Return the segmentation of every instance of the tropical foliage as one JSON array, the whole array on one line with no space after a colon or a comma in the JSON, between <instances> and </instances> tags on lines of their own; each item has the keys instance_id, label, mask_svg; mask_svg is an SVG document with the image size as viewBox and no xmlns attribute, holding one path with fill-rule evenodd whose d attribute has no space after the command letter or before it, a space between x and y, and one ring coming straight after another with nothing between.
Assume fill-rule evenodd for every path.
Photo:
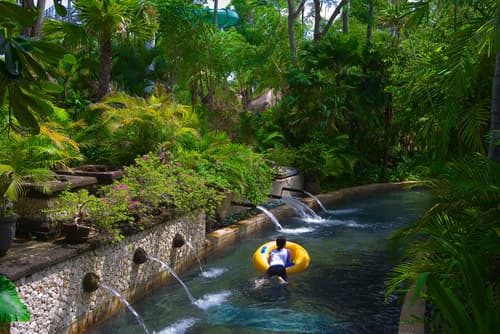
<instances>
[{"instance_id":1,"label":"tropical foliage","mask_svg":"<svg viewBox=\"0 0 500 334\"><path fill-rule=\"evenodd\" d=\"M499 196L500 166L484 157L478 155L470 159L451 164L443 175L444 179L426 182L435 195L435 205L420 221L406 230L401 232L397 240L408 246L406 253L408 259L394 269L389 286L391 291L399 289L409 282L417 282L416 295L421 293L428 301L432 311L427 325L433 332L460 333L494 333L500 322L498 298L499 279L497 269L500 258L500 215ZM422 289L427 285L427 293Z\"/></svg>"},{"instance_id":2,"label":"tropical foliage","mask_svg":"<svg viewBox=\"0 0 500 334\"><path fill-rule=\"evenodd\" d=\"M30 321L30 313L27 307L19 298L15 284L6 277L4 275L0 275L0 300L2 300L2 303L0 303L0 324L3 324L18 321Z\"/></svg>"},{"instance_id":3,"label":"tropical foliage","mask_svg":"<svg viewBox=\"0 0 500 334\"><path fill-rule=\"evenodd\" d=\"M436 205L420 222L400 235L400 240L409 244L406 263L396 268L390 287L393 291L414 280L431 308L430 328L437 332L467 331L488 333L498 325L498 187L500 108L500 44L497 24L500 6L497 0L305 1L231 1L240 18L240 25L222 30L203 20L202 5L176 0L136 1L128 0L75 0L79 15L74 23L45 19L42 35L24 33L39 23L39 13L6 0L0 2L0 110L2 122L0 151L3 199L12 199L23 192L19 185L27 177L38 178L39 172L62 164L75 165L80 162L127 166L125 178L98 194L134 207L133 217L146 216L166 207L177 213L206 210L210 215L223 194L229 190L255 203L264 202L271 179L272 164L300 167L307 179L321 181L322 190L370 182L432 179L426 183L436 194ZM269 88L278 92L278 102L261 111L249 111L253 99ZM64 8L56 1L58 13L64 14Z\"/></svg>"}]
</instances>

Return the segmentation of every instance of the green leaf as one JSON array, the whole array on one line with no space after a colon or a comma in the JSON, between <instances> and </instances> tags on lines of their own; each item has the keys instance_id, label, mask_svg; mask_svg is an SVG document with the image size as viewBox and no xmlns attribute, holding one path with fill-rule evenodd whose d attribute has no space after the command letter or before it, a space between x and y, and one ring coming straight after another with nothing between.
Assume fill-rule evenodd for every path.
<instances>
[{"instance_id":1,"label":"green leaf","mask_svg":"<svg viewBox=\"0 0 500 334\"><path fill-rule=\"evenodd\" d=\"M448 288L444 288L438 280L431 275L427 280L430 293L433 297L434 301L452 329L452 333L475 333L474 328L475 327L464 306L453 292Z\"/></svg>"},{"instance_id":2,"label":"green leaf","mask_svg":"<svg viewBox=\"0 0 500 334\"><path fill-rule=\"evenodd\" d=\"M16 118L21 126L28 128L34 133L39 133L40 129L37 121L31 112L28 107L29 102L25 100L26 95L22 93L19 87L9 85L9 92L11 107L13 111Z\"/></svg>"},{"instance_id":3,"label":"green leaf","mask_svg":"<svg viewBox=\"0 0 500 334\"><path fill-rule=\"evenodd\" d=\"M67 14L67 9L62 5L58 3L55 3L54 5L56 12L59 16L65 17Z\"/></svg>"},{"instance_id":4,"label":"green leaf","mask_svg":"<svg viewBox=\"0 0 500 334\"><path fill-rule=\"evenodd\" d=\"M60 93L62 92L64 88L63 86L56 83L48 82L43 82L42 81L41 86L43 89L45 91L49 93Z\"/></svg>"},{"instance_id":5,"label":"green leaf","mask_svg":"<svg viewBox=\"0 0 500 334\"><path fill-rule=\"evenodd\" d=\"M12 19L22 26L30 26L34 23L35 19L34 13L32 13L15 4L3 1L0 1L0 11L2 14L2 18L6 17L7 18Z\"/></svg>"},{"instance_id":6,"label":"green leaf","mask_svg":"<svg viewBox=\"0 0 500 334\"><path fill-rule=\"evenodd\" d=\"M75 65L76 63L76 57L75 57L71 54L65 54L63 58L63 61L68 64Z\"/></svg>"},{"instance_id":7,"label":"green leaf","mask_svg":"<svg viewBox=\"0 0 500 334\"><path fill-rule=\"evenodd\" d=\"M20 300L14 283L4 276L0 275L0 323L8 323L18 321L30 321L30 313L26 305Z\"/></svg>"},{"instance_id":8,"label":"green leaf","mask_svg":"<svg viewBox=\"0 0 500 334\"><path fill-rule=\"evenodd\" d=\"M411 300L411 303L414 304L415 302L420 296L422 290L425 285L425 284L430 273L431 272L423 272L425 273L420 273L417 279L415 288L414 293Z\"/></svg>"}]
</instances>

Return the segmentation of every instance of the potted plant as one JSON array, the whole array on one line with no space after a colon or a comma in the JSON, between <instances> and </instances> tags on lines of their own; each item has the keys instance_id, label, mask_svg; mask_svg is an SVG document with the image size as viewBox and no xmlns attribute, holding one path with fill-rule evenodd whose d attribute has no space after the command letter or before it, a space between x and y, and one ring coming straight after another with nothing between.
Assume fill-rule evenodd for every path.
<instances>
[{"instance_id":1,"label":"potted plant","mask_svg":"<svg viewBox=\"0 0 500 334\"><path fill-rule=\"evenodd\" d=\"M63 234L69 243L80 243L84 242L88 239L91 229L88 223L90 219L93 204L94 200L94 196L90 195L86 189L81 189L77 192L73 192L68 188L56 198L51 208L41 210L49 216L49 217L55 224L60 224Z\"/></svg>"},{"instance_id":2,"label":"potted plant","mask_svg":"<svg viewBox=\"0 0 500 334\"><path fill-rule=\"evenodd\" d=\"M9 333L10 323L18 321L30 321L30 313L27 307L20 299L18 295L16 287L13 282L6 277L0 274L0 300L2 301L0 304L0 333Z\"/></svg>"},{"instance_id":3,"label":"potted plant","mask_svg":"<svg viewBox=\"0 0 500 334\"><path fill-rule=\"evenodd\" d=\"M68 242L73 244L86 242L90 237L92 231L104 232L102 236L115 238L119 237L118 225L124 221L129 223L135 221L129 204L127 202L126 189L119 188L113 193L109 193L107 197L98 197L92 194L86 189L80 189L76 191L65 190L57 197L51 207L43 210L54 223L61 225L63 234Z\"/></svg>"}]
</instances>

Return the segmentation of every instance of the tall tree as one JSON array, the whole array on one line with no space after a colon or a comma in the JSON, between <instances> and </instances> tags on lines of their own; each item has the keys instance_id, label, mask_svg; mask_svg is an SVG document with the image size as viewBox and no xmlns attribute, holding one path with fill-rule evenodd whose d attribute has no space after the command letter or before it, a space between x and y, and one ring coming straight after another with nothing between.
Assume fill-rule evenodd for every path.
<instances>
[{"instance_id":1,"label":"tall tree","mask_svg":"<svg viewBox=\"0 0 500 334\"><path fill-rule=\"evenodd\" d=\"M147 41L153 38L155 30L155 13L152 7L147 1L123 0L76 0L74 5L84 26L87 33L97 39L99 51L98 86L96 95L96 99L100 101L106 96L109 91L109 87L111 74L111 64L113 53L112 44L113 38L119 37L124 38L131 38L136 37Z\"/></svg>"},{"instance_id":2,"label":"tall tree","mask_svg":"<svg viewBox=\"0 0 500 334\"><path fill-rule=\"evenodd\" d=\"M295 33L295 23L298 17L301 13L307 0L301 0L296 9L294 0L287 0L288 10L288 28L289 42L293 61L296 62L297 52L296 40Z\"/></svg>"},{"instance_id":3,"label":"tall tree","mask_svg":"<svg viewBox=\"0 0 500 334\"><path fill-rule=\"evenodd\" d=\"M349 0L341 0L337 5L335 9L330 16L322 30L321 25L321 17L317 17L321 12L321 8L322 4L321 0L314 0L314 7L315 7L314 11L316 16L314 26L314 41L317 45L321 39L321 38L327 34L338 15L341 13L342 9Z\"/></svg>"},{"instance_id":4,"label":"tall tree","mask_svg":"<svg viewBox=\"0 0 500 334\"><path fill-rule=\"evenodd\" d=\"M494 44L496 51L495 71L492 88L492 101L490 135L491 136L490 140L488 156L494 161L500 163L500 26L500 0L496 0L496 8L494 22Z\"/></svg>"},{"instance_id":5,"label":"tall tree","mask_svg":"<svg viewBox=\"0 0 500 334\"><path fill-rule=\"evenodd\" d=\"M349 31L349 13L348 9L349 5L349 1L347 1L344 5L342 11L343 33L348 33Z\"/></svg>"}]
</instances>

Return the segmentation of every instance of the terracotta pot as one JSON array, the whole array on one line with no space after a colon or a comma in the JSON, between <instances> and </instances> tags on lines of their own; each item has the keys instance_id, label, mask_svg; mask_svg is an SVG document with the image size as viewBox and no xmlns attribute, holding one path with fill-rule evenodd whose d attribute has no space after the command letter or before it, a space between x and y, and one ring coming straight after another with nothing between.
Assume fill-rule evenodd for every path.
<instances>
[{"instance_id":1,"label":"terracotta pot","mask_svg":"<svg viewBox=\"0 0 500 334\"><path fill-rule=\"evenodd\" d=\"M13 240L15 235L16 227L16 217L4 217L0 219L0 256L4 256L12 245Z\"/></svg>"},{"instance_id":2,"label":"terracotta pot","mask_svg":"<svg viewBox=\"0 0 500 334\"><path fill-rule=\"evenodd\" d=\"M89 236L91 228L86 226L77 225L69 223L63 223L62 226L62 232L65 237L66 241L71 244L77 244L86 242L89 238Z\"/></svg>"}]
</instances>

